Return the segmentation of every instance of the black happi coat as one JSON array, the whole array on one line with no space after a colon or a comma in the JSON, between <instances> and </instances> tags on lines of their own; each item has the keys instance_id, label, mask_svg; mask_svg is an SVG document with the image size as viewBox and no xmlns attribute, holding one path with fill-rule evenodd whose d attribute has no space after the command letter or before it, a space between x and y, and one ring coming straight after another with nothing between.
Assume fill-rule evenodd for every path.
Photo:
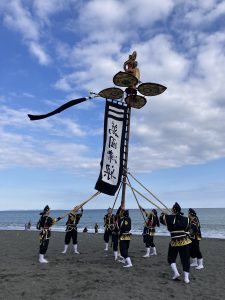
<instances>
[{"instance_id":1,"label":"black happi coat","mask_svg":"<svg viewBox=\"0 0 225 300\"><path fill-rule=\"evenodd\" d=\"M118 221L118 216L116 215L114 215L113 220L113 225L111 225L111 227L112 235L117 236L119 235L119 229L120 231Z\"/></svg>"},{"instance_id":2,"label":"black happi coat","mask_svg":"<svg viewBox=\"0 0 225 300\"><path fill-rule=\"evenodd\" d=\"M131 221L130 217L120 217L118 221L119 231L120 240L130 240L130 237L131 233L130 235L131 225Z\"/></svg>"},{"instance_id":3,"label":"black happi coat","mask_svg":"<svg viewBox=\"0 0 225 300\"><path fill-rule=\"evenodd\" d=\"M68 219L66 223L66 232L74 230L77 230L77 224L79 223L80 219L82 216L82 212L79 214L75 214L71 213L68 215Z\"/></svg>"},{"instance_id":4,"label":"black happi coat","mask_svg":"<svg viewBox=\"0 0 225 300\"><path fill-rule=\"evenodd\" d=\"M146 216L148 216L148 218L145 224L143 232L143 235L147 235L154 236L155 232L155 227L160 225L159 222L157 215L156 217L153 213L147 214L146 212ZM144 212L146 211L144 210L143 210Z\"/></svg>"},{"instance_id":5,"label":"black happi coat","mask_svg":"<svg viewBox=\"0 0 225 300\"><path fill-rule=\"evenodd\" d=\"M55 223L61 219L60 217L56 219L54 219L48 216L44 215L42 215L39 220L38 222L37 229L41 230L40 235L41 240L45 239L49 239L51 235L50 227L55 224Z\"/></svg>"},{"instance_id":6,"label":"black happi coat","mask_svg":"<svg viewBox=\"0 0 225 300\"><path fill-rule=\"evenodd\" d=\"M190 225L189 218L183 216L179 214L175 215L169 215L162 213L160 217L160 221L162 224L167 226L168 231L169 231L171 236L171 240L170 245L173 246L183 246L191 243L188 232Z\"/></svg>"},{"instance_id":7,"label":"black happi coat","mask_svg":"<svg viewBox=\"0 0 225 300\"><path fill-rule=\"evenodd\" d=\"M104 224L105 230L111 230L111 231L113 230L114 218L115 216L112 214L113 215L107 214L104 216Z\"/></svg>"},{"instance_id":8,"label":"black happi coat","mask_svg":"<svg viewBox=\"0 0 225 300\"><path fill-rule=\"evenodd\" d=\"M190 226L190 230L189 228L190 234L190 238L193 240L198 240L198 241L202 239L201 233L201 229L199 228L201 228L199 220L197 216L196 216L192 218L191 217Z\"/></svg>"}]
</instances>

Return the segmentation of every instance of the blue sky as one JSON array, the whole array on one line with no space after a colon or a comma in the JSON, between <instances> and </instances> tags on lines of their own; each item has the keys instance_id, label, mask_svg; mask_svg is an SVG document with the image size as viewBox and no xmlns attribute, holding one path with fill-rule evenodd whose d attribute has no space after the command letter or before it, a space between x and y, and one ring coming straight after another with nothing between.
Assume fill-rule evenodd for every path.
<instances>
[{"instance_id":1,"label":"blue sky","mask_svg":"<svg viewBox=\"0 0 225 300\"><path fill-rule=\"evenodd\" d=\"M103 134L104 99L98 98L91 100L51 118L37 122L30 122L27 117L27 113L47 113L69 100L88 95L90 91L98 92L104 88L113 86L112 78L122 67L129 54L136 50L142 82L155 82L167 86L167 91L161 95L149 98L147 105L140 110L132 109L131 136L129 158L129 170L169 207L177 200L183 207L225 207L225 201L225 75L224 71L225 59L225 35L224 31L225 1L160 0L156 1L137 0L94 0L90 1L66 0L1 0L0 5L0 57L1 61L0 80L0 209L40 209L46 204L55 209L68 209L85 200L95 192L94 187L99 174L99 165L101 157ZM114 203L113 197L103 195L89 203L86 208L106 208ZM127 196L127 207L136 208L136 204L129 190ZM151 205L140 199L141 204L147 208Z\"/></svg>"}]
</instances>

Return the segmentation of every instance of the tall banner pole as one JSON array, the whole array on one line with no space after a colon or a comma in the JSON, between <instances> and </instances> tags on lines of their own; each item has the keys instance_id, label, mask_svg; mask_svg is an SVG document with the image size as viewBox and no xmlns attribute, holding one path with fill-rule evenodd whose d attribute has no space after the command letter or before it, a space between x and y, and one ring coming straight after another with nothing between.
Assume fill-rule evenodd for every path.
<instances>
[{"instance_id":1,"label":"tall banner pole","mask_svg":"<svg viewBox=\"0 0 225 300\"><path fill-rule=\"evenodd\" d=\"M125 207L126 189L127 172L128 160L129 143L130 131L130 123L131 113L131 109L132 108L128 107L127 116L126 132L125 136L124 153L124 161L123 168L122 185L121 207Z\"/></svg>"},{"instance_id":2,"label":"tall banner pole","mask_svg":"<svg viewBox=\"0 0 225 300\"><path fill-rule=\"evenodd\" d=\"M50 117L63 111L75 105L77 105L89 99L100 97L106 99L103 148L100 173L94 189L100 192L109 195L114 196L122 181L122 189L121 206L125 207L125 203L128 160L128 154L130 131L131 108L140 109L147 103L145 96L155 96L164 92L167 88L161 84L148 82L144 83L140 82L140 71L136 59L137 55L136 51L129 55L129 59L124 62L123 67L124 71L119 71L113 78L114 87L104 89L98 93L91 92L90 96L71 100L52 111L48 113L39 115L27 114L31 121L39 120ZM125 88L125 90L121 89L120 87Z\"/></svg>"}]
</instances>

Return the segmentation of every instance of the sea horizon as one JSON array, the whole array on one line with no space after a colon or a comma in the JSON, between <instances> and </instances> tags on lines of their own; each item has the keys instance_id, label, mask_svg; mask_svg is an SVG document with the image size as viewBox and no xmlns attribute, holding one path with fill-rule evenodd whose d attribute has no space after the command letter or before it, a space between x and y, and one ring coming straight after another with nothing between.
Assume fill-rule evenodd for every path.
<instances>
[{"instance_id":1,"label":"sea horizon","mask_svg":"<svg viewBox=\"0 0 225 300\"><path fill-rule=\"evenodd\" d=\"M225 239L225 208L195 208L201 224L202 237L219 238ZM0 230L24 230L26 225L30 220L31 224L31 230L36 230L36 225L40 217L40 212L43 210L34 210L12 210L0 211ZM85 226L90 233L94 232L94 226L97 222L99 226L99 233L104 233L104 224L103 220L107 210L105 209L84 209L83 215L78 225L78 231L82 232ZM132 228L131 232L134 234L141 235L143 230L144 220L142 215L139 209L129 209L132 222ZM52 227L53 231L65 232L65 225L67 218L65 217ZM156 228L156 236L159 235L168 236L169 234L166 227L162 225ZM63 215L70 210L57 210L51 210L51 217L58 217ZM182 211L187 216L189 210L184 208ZM158 209L158 215L160 215L160 211ZM117 209L114 209L114 214ZM150 208L146 210L152 210Z\"/></svg>"},{"instance_id":2,"label":"sea horizon","mask_svg":"<svg viewBox=\"0 0 225 300\"><path fill-rule=\"evenodd\" d=\"M4 209L0 209L0 212L6 212L10 211L11 212L16 211L14 212L21 211L43 211L43 208L38 209L36 208L34 209ZM225 205L224 207L191 207L194 209L225 209ZM103 210L107 211L108 208L83 208L86 210ZM66 209L56 208L55 209L51 209L51 211L71 211L71 208ZM138 208L128 208L128 210L138 210ZM187 210L190 208L188 207L183 207L182 210ZM148 207L150 208L146 208L146 210L150 210L154 208L155 207ZM114 208L114 210L117 210L117 208ZM162 210L165 210L165 208L162 208Z\"/></svg>"}]
</instances>

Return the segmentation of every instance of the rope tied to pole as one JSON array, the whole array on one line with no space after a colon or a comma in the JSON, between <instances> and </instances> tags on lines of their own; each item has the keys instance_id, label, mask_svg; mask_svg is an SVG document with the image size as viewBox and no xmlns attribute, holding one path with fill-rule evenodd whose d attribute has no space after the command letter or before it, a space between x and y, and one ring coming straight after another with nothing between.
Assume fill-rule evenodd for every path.
<instances>
[{"instance_id":1,"label":"rope tied to pole","mask_svg":"<svg viewBox=\"0 0 225 300\"><path fill-rule=\"evenodd\" d=\"M127 179L129 183L131 189L133 193L135 199L137 203L143 218L146 225L147 225L147 220L146 220L141 207L135 193L132 186L131 185L129 178L127 176Z\"/></svg>"},{"instance_id":2,"label":"rope tied to pole","mask_svg":"<svg viewBox=\"0 0 225 300\"><path fill-rule=\"evenodd\" d=\"M113 210L115 206L117 200L122 186L122 182L121 181L119 189L116 196L115 200L113 204L112 209Z\"/></svg>"},{"instance_id":3,"label":"rope tied to pole","mask_svg":"<svg viewBox=\"0 0 225 300\"><path fill-rule=\"evenodd\" d=\"M127 174L128 174L142 187L153 197L161 204L162 204L167 211L171 213L171 211L162 201L149 190L138 180L127 170Z\"/></svg>"},{"instance_id":4,"label":"rope tied to pole","mask_svg":"<svg viewBox=\"0 0 225 300\"><path fill-rule=\"evenodd\" d=\"M160 210L160 211L164 212L162 208L160 207L155 203L149 199L144 195L140 192L131 186L130 184L126 183L127 185L128 186L134 190L134 191L145 199Z\"/></svg>"}]
</instances>

